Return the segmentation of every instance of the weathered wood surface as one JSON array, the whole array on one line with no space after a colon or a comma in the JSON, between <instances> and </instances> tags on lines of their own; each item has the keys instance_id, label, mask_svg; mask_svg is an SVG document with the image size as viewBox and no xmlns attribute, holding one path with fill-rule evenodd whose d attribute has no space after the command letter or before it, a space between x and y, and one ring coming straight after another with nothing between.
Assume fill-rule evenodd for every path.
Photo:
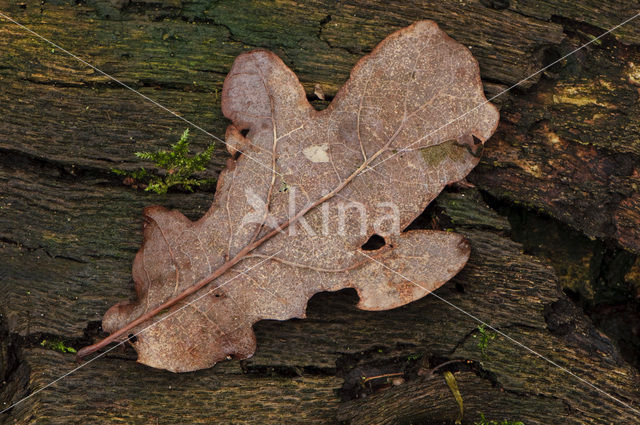
<instances>
[{"instance_id":1,"label":"weathered wood surface","mask_svg":"<svg viewBox=\"0 0 640 425\"><path fill-rule=\"evenodd\" d=\"M73 374L12 411L11 418L23 423L115 422L154 423L228 422L285 423L331 423L338 417L356 423L392 423L418 420L445 421L455 419L456 409L440 374L432 380L418 377L410 371L416 367L415 355L441 362L453 359L472 360L473 364L457 374L470 419L478 419L480 411L489 417L519 419L528 424L548 424L560 418L566 423L631 423L634 415L552 366L501 337L491 342L485 358L476 346L476 322L433 296L392 311L375 313L355 310L353 293L315 296L310 303L308 319L283 322L261 322L256 328L259 344L257 355L245 363L232 362L192 374L176 375L143 367L133 362L134 353L117 350ZM579 311L562 296L550 266L520 252L520 246L505 237L510 225L482 203L475 191L442 195L437 204L445 211L439 220L449 222L468 237L474 250L469 264L457 278L437 292L439 296L491 323L521 342L624 400L634 402L640 397L635 371L621 360L608 339L596 333ZM15 399L74 368L73 356L42 349L37 343L45 336L37 336L19 348L18 363L13 365L9 378L15 393L4 396ZM51 300L39 309L13 302L8 309L32 312L41 327L56 314L58 305L65 305L66 321L86 324L86 312L67 305L75 297L60 292L61 281L54 278L65 272L65 263L49 265L51 279L49 284L39 283L41 291L22 298ZM370 376L381 368L386 373L406 373L406 383L341 405L338 390L355 367ZM128 281L123 277L107 285L122 292L102 295L116 298L127 291ZM54 320L51 324L60 336L74 329ZM8 280L20 275L18 266L9 270ZM5 247L5 254L18 255ZM67 338L69 344L79 343Z\"/></svg>"},{"instance_id":2,"label":"weathered wood surface","mask_svg":"<svg viewBox=\"0 0 640 425\"><path fill-rule=\"evenodd\" d=\"M259 347L255 357L242 365L231 362L207 371L177 376L136 365L130 352L112 352L11 411L0 420L9 423L244 423L330 423L341 420L353 423L452 423L457 411L440 374L430 380L415 376L416 354L435 363L451 359L472 360L457 373L470 424L480 415L539 423L634 423L632 413L501 337L490 343L488 359L481 356L472 337L477 323L432 296L395 311L373 313L356 311L352 292L316 296L310 303L309 320L257 324ZM108 306L132 294L129 266L141 240L141 208L155 203L175 208L197 218L211 203L212 193L149 195L124 187L109 169L138 167L133 152L164 146L187 125L11 24L0 23L0 276L2 403L9 403L75 367L71 356L40 348L41 339L60 339L77 347L95 335L95 326ZM222 135L226 123L219 110L219 90L235 55L258 46L274 50L298 74L310 97L317 82L331 99L358 58L393 30L423 17L434 19L456 39L470 46L478 59L489 96L521 80L549 62L636 13L634 2L480 1L415 4L411 2L270 2L14 1L0 0L0 10L215 134ZM628 25L498 99L503 119L497 135L488 143L482 165L470 176L474 184L498 197L540 209L593 236L613 240L629 250L640 251L640 136L638 100L640 24ZM442 196L438 204L447 212L438 221L467 234L474 251L467 269L437 293L625 401L640 401L636 372L620 359L609 340L598 334L560 292L553 271L509 239L509 224L470 192ZM406 372L406 383L362 398L341 403L340 387L359 371ZM221 148L209 173L215 175L225 158ZM211 140L195 132L195 146L203 146Z\"/></svg>"},{"instance_id":3,"label":"weathered wood surface","mask_svg":"<svg viewBox=\"0 0 640 425\"><path fill-rule=\"evenodd\" d=\"M117 78L220 135L225 125L219 109L219 90L235 55L258 46L276 51L299 76L311 97L314 84L320 84L329 98L337 91L354 63L388 33L418 19L433 18L453 37L470 47L479 60L488 93L492 95L528 77L532 73L638 12L635 1L484 1L419 3L407 2L296 2L172 1L145 2L111 1L8 2L0 1L2 10ZM474 174L473 181L498 196L546 211L591 236L613 239L631 251L640 252L640 201L638 197L640 141L638 86L640 82L640 26L635 20L495 100L505 105L502 124L485 157L483 171ZM0 27L0 80L3 86L0 101L4 129L0 147L64 164L109 169L115 161L128 167L134 151L155 146L184 125L106 78L11 24Z\"/></svg>"}]
</instances>

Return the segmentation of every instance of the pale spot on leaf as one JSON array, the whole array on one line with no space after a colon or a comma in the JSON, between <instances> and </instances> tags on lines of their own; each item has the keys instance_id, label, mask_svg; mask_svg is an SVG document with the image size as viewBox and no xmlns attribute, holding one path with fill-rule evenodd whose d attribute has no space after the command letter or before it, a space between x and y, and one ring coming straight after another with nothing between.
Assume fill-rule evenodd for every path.
<instances>
[{"instance_id":1,"label":"pale spot on leaf","mask_svg":"<svg viewBox=\"0 0 640 425\"><path fill-rule=\"evenodd\" d=\"M327 143L322 145L316 145L310 146L304 149L303 153L308 160L315 163L324 163L330 161L327 151L328 147Z\"/></svg>"}]
</instances>

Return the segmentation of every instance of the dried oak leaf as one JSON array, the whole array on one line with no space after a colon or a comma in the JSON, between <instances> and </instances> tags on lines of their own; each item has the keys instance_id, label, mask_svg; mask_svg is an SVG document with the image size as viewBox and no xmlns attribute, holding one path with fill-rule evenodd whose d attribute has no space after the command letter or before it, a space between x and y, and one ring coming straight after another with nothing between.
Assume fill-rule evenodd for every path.
<instances>
[{"instance_id":1,"label":"dried oak leaf","mask_svg":"<svg viewBox=\"0 0 640 425\"><path fill-rule=\"evenodd\" d=\"M465 264L471 250L462 236L452 233L426 230L396 231L409 225L447 184L462 179L478 162L482 144L495 130L499 116L495 107L485 101L477 63L469 50L446 35L434 22L420 21L389 36L355 66L350 77L326 110L318 111L311 107L295 74L272 52L258 50L238 56L223 85L222 111L232 122L225 135L231 157L219 179L213 205L201 219L193 223L178 212L155 207L145 209L144 243L132 266L138 300L115 305L104 315L103 328L121 339L146 327L134 344L142 364L182 372L206 368L225 358L249 358L257 347L252 325L263 319L304 318L307 301L315 293L354 287L360 297L359 308L367 310L391 309L419 299L454 276ZM385 239L384 247L364 252L361 246L376 232Z\"/></svg>"}]
</instances>

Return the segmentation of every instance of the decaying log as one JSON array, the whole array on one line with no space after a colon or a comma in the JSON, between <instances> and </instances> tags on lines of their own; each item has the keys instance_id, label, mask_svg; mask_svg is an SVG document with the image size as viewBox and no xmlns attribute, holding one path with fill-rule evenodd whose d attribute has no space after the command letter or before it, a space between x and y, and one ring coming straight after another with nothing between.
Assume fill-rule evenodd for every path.
<instances>
[{"instance_id":1,"label":"decaying log","mask_svg":"<svg viewBox=\"0 0 640 425\"><path fill-rule=\"evenodd\" d=\"M487 418L519 420L527 424L570 423L634 423L634 413L503 337L491 341L484 357L477 346L478 323L432 295L402 308L385 312L356 311L354 293L348 291L316 296L311 300L307 319L257 324L258 353L246 363L230 362L196 373L176 375L136 365L132 351L114 350L0 417L2 423L337 423L453 423L458 409L439 372L431 379L416 372L450 360L465 403L465 423L473 423L483 412ZM141 239L141 209L157 203L198 218L211 204L212 193L152 195L125 187L110 168L136 169L135 151L160 149L179 136L186 124L14 25L0 19L0 377L1 408L76 367L71 355L43 348L42 340L58 340L76 348L96 337L99 320L108 306L131 295L130 266ZM638 12L634 2L493 1L445 2L310 2L106 1L0 2L1 11L220 137L226 125L219 106L221 84L236 54L258 47L272 49L298 74L310 99L323 108L346 79L353 64L387 34L418 19L434 19L454 38L469 46L479 61L488 96L497 94ZM638 91L640 80L640 25L630 23L494 100L501 106L502 121L496 135L487 143L482 163L469 180L492 196L545 212L587 234L640 253L640 137ZM476 316L613 395L635 405L640 398L636 371L621 359L609 339L593 329L581 310L563 296L552 268L511 240L509 223L484 203L477 190L451 190L441 196L416 225L449 227L465 234L473 246L472 258L462 273L435 293ZM378 379L374 387L357 383L357 372L372 376L377 372L402 374L404 381L395 386ZM207 174L215 177L225 160L222 144ZM210 137L193 132L195 149L211 143ZM327 101L317 100L313 92L319 83Z\"/></svg>"}]
</instances>

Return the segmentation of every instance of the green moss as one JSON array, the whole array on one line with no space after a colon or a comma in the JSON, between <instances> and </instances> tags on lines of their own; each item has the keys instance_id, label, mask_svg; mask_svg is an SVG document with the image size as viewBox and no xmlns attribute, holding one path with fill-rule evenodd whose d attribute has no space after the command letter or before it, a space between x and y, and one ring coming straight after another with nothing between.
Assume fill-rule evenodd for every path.
<instances>
[{"instance_id":1,"label":"green moss","mask_svg":"<svg viewBox=\"0 0 640 425\"><path fill-rule=\"evenodd\" d=\"M492 332L486 330L485 324L478 325L478 334L472 336L478 339L477 345L480 350L483 357L487 358L486 350L488 346L489 341L496 339L496 334Z\"/></svg>"},{"instance_id":2,"label":"green moss","mask_svg":"<svg viewBox=\"0 0 640 425\"><path fill-rule=\"evenodd\" d=\"M171 150L161 150L154 152L135 152L136 157L153 162L155 166L162 171L158 173L153 173L143 168L130 172L112 168L112 172L125 177L128 183L135 187L140 187L159 194L167 193L168 189L176 186L188 191L193 191L194 187L212 183L212 179L199 179L195 177L198 172L204 171L212 156L216 144L211 144L201 153L190 156L188 137L190 132L186 129L177 143L171 145Z\"/></svg>"},{"instance_id":3,"label":"green moss","mask_svg":"<svg viewBox=\"0 0 640 425\"><path fill-rule=\"evenodd\" d=\"M72 347L65 345L63 341L49 341L45 339L41 341L40 345L46 349L57 351L63 353L76 353L76 350Z\"/></svg>"}]
</instances>

